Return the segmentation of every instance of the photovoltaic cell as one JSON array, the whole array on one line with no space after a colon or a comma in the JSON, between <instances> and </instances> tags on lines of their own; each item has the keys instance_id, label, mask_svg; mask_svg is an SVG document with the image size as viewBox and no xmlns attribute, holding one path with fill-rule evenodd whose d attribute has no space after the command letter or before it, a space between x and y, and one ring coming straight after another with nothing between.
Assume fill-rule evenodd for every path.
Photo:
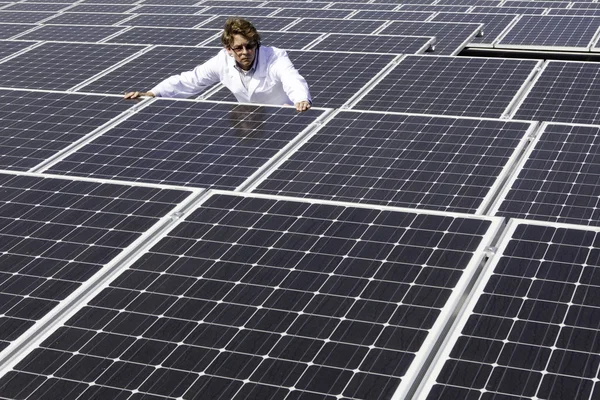
<instances>
[{"instance_id":1,"label":"photovoltaic cell","mask_svg":"<svg viewBox=\"0 0 600 400\"><path fill-rule=\"evenodd\" d=\"M552 48L572 50L587 50L591 45L600 24L600 17L558 16L533 16L523 15L516 23L495 45L495 47L524 47L531 48Z\"/></svg>"},{"instance_id":2,"label":"photovoltaic cell","mask_svg":"<svg viewBox=\"0 0 600 400\"><path fill-rule=\"evenodd\" d=\"M27 52L0 64L0 79L4 87L66 90L78 84L131 55L144 48L140 46L108 45L98 44L57 43L48 42Z\"/></svg>"},{"instance_id":3,"label":"photovoltaic cell","mask_svg":"<svg viewBox=\"0 0 600 400\"><path fill-rule=\"evenodd\" d=\"M289 51L289 56L295 67L306 80L309 86L314 105L320 107L340 107L349 100L390 63L396 56L388 54L369 54L334 52L308 51ZM210 100L235 100L230 91L225 87L209 97Z\"/></svg>"},{"instance_id":4,"label":"photovoltaic cell","mask_svg":"<svg viewBox=\"0 0 600 400\"><path fill-rule=\"evenodd\" d=\"M316 111L298 115L293 107L265 107L250 105L218 104L158 99L156 102L143 109L49 169L54 173L102 178L223 189L234 189L238 187L317 118L322 112Z\"/></svg>"},{"instance_id":5,"label":"photovoltaic cell","mask_svg":"<svg viewBox=\"0 0 600 400\"><path fill-rule=\"evenodd\" d=\"M471 41L471 43L483 44L492 44L498 37L512 22L517 16L517 14L494 14L472 13L438 13L431 21L457 22L478 23L483 23L483 35L480 37L474 37Z\"/></svg>"},{"instance_id":6,"label":"photovoltaic cell","mask_svg":"<svg viewBox=\"0 0 600 400\"><path fill-rule=\"evenodd\" d=\"M202 3L202 1L194 0L144 0L143 3L145 5L150 5L154 4L159 5L195 5L199 3Z\"/></svg>"},{"instance_id":7,"label":"photovoltaic cell","mask_svg":"<svg viewBox=\"0 0 600 400\"><path fill-rule=\"evenodd\" d=\"M387 22L383 20L342 20L330 19L308 18L302 19L291 27L287 29L288 31L307 32L334 33L348 33L369 34L374 32Z\"/></svg>"},{"instance_id":8,"label":"photovoltaic cell","mask_svg":"<svg viewBox=\"0 0 600 400\"><path fill-rule=\"evenodd\" d=\"M189 193L180 191L39 177L11 175L3 173L0 177L0 327L0 351L5 348L95 274L186 197ZM8 393L0 387L1 396L5 397Z\"/></svg>"},{"instance_id":9,"label":"photovoltaic cell","mask_svg":"<svg viewBox=\"0 0 600 400\"><path fill-rule=\"evenodd\" d=\"M41 3L15 3L3 8L3 10L12 11L58 11L63 10L71 6L71 4L63 4Z\"/></svg>"},{"instance_id":10,"label":"photovoltaic cell","mask_svg":"<svg viewBox=\"0 0 600 400\"><path fill-rule=\"evenodd\" d=\"M406 21L395 21L380 32L378 33L389 35L429 36L436 36L436 54L445 55L455 55L463 49L481 29L481 24L450 22L416 22L408 20Z\"/></svg>"},{"instance_id":11,"label":"photovoltaic cell","mask_svg":"<svg viewBox=\"0 0 600 400\"><path fill-rule=\"evenodd\" d=\"M135 8L131 9L130 13L141 14L175 14L190 15L199 13L207 7L182 6L173 6L169 5L163 6L146 5L142 5Z\"/></svg>"},{"instance_id":12,"label":"photovoltaic cell","mask_svg":"<svg viewBox=\"0 0 600 400\"><path fill-rule=\"evenodd\" d=\"M0 391L14 397L107 398L202 399L389 399L403 379L410 380L412 362L428 349L422 347L434 337L447 312L443 307L453 301L452 289L462 284L461 278L470 275L469 261L476 256L491 225L491 220L432 215L228 195L214 195L17 365L0 380Z\"/></svg>"},{"instance_id":13,"label":"photovoltaic cell","mask_svg":"<svg viewBox=\"0 0 600 400\"><path fill-rule=\"evenodd\" d=\"M432 5L410 4L403 4L397 11L414 11L439 12L450 12L467 13L470 9L472 5Z\"/></svg>"},{"instance_id":14,"label":"photovoltaic cell","mask_svg":"<svg viewBox=\"0 0 600 400\"><path fill-rule=\"evenodd\" d=\"M195 46L211 38L219 33L217 30L207 29L167 28L135 27L115 37L111 38L108 42L115 43L140 44L173 45L182 45Z\"/></svg>"},{"instance_id":15,"label":"photovoltaic cell","mask_svg":"<svg viewBox=\"0 0 600 400\"><path fill-rule=\"evenodd\" d=\"M597 102L600 101L600 91L595 90L600 74L600 67L595 63L549 61L515 113L517 118L559 122L567 122L596 124L600 122L600 116L598 112Z\"/></svg>"},{"instance_id":16,"label":"photovoltaic cell","mask_svg":"<svg viewBox=\"0 0 600 400\"><path fill-rule=\"evenodd\" d=\"M143 14L135 17L122 23L123 25L134 26L161 27L168 27L191 28L204 22L212 16L198 15L163 14Z\"/></svg>"},{"instance_id":17,"label":"photovoltaic cell","mask_svg":"<svg viewBox=\"0 0 600 400\"><path fill-rule=\"evenodd\" d=\"M537 7L554 8L566 8L571 7L572 2L568 1L546 1L536 0L535 2L518 0L507 0L502 2L502 7L528 7L532 5Z\"/></svg>"},{"instance_id":18,"label":"photovoltaic cell","mask_svg":"<svg viewBox=\"0 0 600 400\"><path fill-rule=\"evenodd\" d=\"M87 42L96 42L101 40L124 29L124 27L94 26L79 25L45 25L31 32L18 37L19 40L33 40L56 41Z\"/></svg>"},{"instance_id":19,"label":"photovoltaic cell","mask_svg":"<svg viewBox=\"0 0 600 400\"><path fill-rule=\"evenodd\" d=\"M32 168L83 137L134 105L117 98L100 96L85 96L69 94L0 90L0 145L2 149L0 156L0 168L26 171Z\"/></svg>"},{"instance_id":20,"label":"photovoltaic cell","mask_svg":"<svg viewBox=\"0 0 600 400\"><path fill-rule=\"evenodd\" d=\"M122 4L116 4L76 4L72 7L67 10L68 12L89 13L123 13L132 12L136 5Z\"/></svg>"},{"instance_id":21,"label":"photovoltaic cell","mask_svg":"<svg viewBox=\"0 0 600 400\"><path fill-rule=\"evenodd\" d=\"M570 225L556 225L521 222L515 224L493 260L492 267L483 280L460 326L462 330L453 335L447 350L441 358L441 368L437 368L422 397L428 400L489 398L516 399L564 399L574 396L580 399L596 399L600 394L600 387L597 383L597 373L600 362L600 328L598 314L598 293L600 270L598 266L598 231Z\"/></svg>"},{"instance_id":22,"label":"photovoltaic cell","mask_svg":"<svg viewBox=\"0 0 600 400\"><path fill-rule=\"evenodd\" d=\"M7 41L0 41L0 60L26 48L32 45L34 43L29 42Z\"/></svg>"},{"instance_id":23,"label":"photovoltaic cell","mask_svg":"<svg viewBox=\"0 0 600 400\"><path fill-rule=\"evenodd\" d=\"M394 114L340 112L255 188L258 193L274 194L436 210L474 213L480 208L525 134L531 127L530 123L492 120L462 119Z\"/></svg>"},{"instance_id":24,"label":"photovoltaic cell","mask_svg":"<svg viewBox=\"0 0 600 400\"><path fill-rule=\"evenodd\" d=\"M539 15L545 13L547 9L542 7L500 7L480 6L475 6L470 12L477 13L493 13L510 14L533 15ZM531 2L532 6L536 3Z\"/></svg>"},{"instance_id":25,"label":"photovoltaic cell","mask_svg":"<svg viewBox=\"0 0 600 400\"><path fill-rule=\"evenodd\" d=\"M592 126L557 124L548 124L515 179L507 187L507 193L498 207L497 215L547 221L572 223L595 226L600 225L600 213L598 209L600 190L597 185L600 166L599 148L600 144L600 128Z\"/></svg>"},{"instance_id":26,"label":"photovoltaic cell","mask_svg":"<svg viewBox=\"0 0 600 400\"><path fill-rule=\"evenodd\" d=\"M49 12L30 12L8 11L0 10L0 23L34 23L46 19L56 14Z\"/></svg>"},{"instance_id":27,"label":"photovoltaic cell","mask_svg":"<svg viewBox=\"0 0 600 400\"><path fill-rule=\"evenodd\" d=\"M560 15L583 16L600 16L600 9L574 9L576 8L569 9L556 9L550 8L547 15Z\"/></svg>"},{"instance_id":28,"label":"photovoltaic cell","mask_svg":"<svg viewBox=\"0 0 600 400\"><path fill-rule=\"evenodd\" d=\"M352 15L349 19L366 19L389 20L421 21L425 21L435 14L432 12L406 11L358 11L357 13Z\"/></svg>"},{"instance_id":29,"label":"photovoltaic cell","mask_svg":"<svg viewBox=\"0 0 600 400\"><path fill-rule=\"evenodd\" d=\"M297 20L297 18L290 18L274 16L275 17L266 17L246 15L237 15L248 20L255 26L259 33L265 30L280 30ZM222 30L228 15L224 14L219 16L201 25L202 28L212 28ZM310 30L306 32L314 32Z\"/></svg>"},{"instance_id":30,"label":"photovoltaic cell","mask_svg":"<svg viewBox=\"0 0 600 400\"><path fill-rule=\"evenodd\" d=\"M37 26L35 25L13 24L0 24L0 39L7 39L34 28Z\"/></svg>"},{"instance_id":31,"label":"photovoltaic cell","mask_svg":"<svg viewBox=\"0 0 600 400\"><path fill-rule=\"evenodd\" d=\"M292 1L293 2L287 1L269 1L264 3L267 7L276 8L282 8L287 9L291 7L296 7L300 6L306 9L321 9L331 5L331 2L325 1L298 2ZM212 2L203 2L203 4L207 4L216 5L217 1Z\"/></svg>"},{"instance_id":32,"label":"photovoltaic cell","mask_svg":"<svg viewBox=\"0 0 600 400\"><path fill-rule=\"evenodd\" d=\"M310 8L312 3L303 3L302 6L308 8L283 8L274 15L280 17L314 18L323 18L342 19L348 16L354 12L351 10L342 10L320 9L316 9ZM300 6L298 3L296 6Z\"/></svg>"},{"instance_id":33,"label":"photovoltaic cell","mask_svg":"<svg viewBox=\"0 0 600 400\"><path fill-rule=\"evenodd\" d=\"M242 15L250 17L264 17L268 16L272 14L278 10L278 8L268 8L251 6L247 6L235 5L235 11L236 15ZM202 14L211 15L230 15L232 11L231 4L226 6L219 7L217 6L208 8L202 11Z\"/></svg>"},{"instance_id":34,"label":"photovoltaic cell","mask_svg":"<svg viewBox=\"0 0 600 400\"><path fill-rule=\"evenodd\" d=\"M45 21L45 23L57 25L61 24L66 25L113 25L127 18L129 15L114 13L72 13L67 12L58 14L51 19Z\"/></svg>"},{"instance_id":35,"label":"photovoltaic cell","mask_svg":"<svg viewBox=\"0 0 600 400\"><path fill-rule=\"evenodd\" d=\"M381 81L370 90L353 108L364 110L406 112L417 113L498 118L503 114L539 62L535 60L505 59L495 58L476 58L419 56L415 55L405 58Z\"/></svg>"},{"instance_id":36,"label":"photovoltaic cell","mask_svg":"<svg viewBox=\"0 0 600 400\"><path fill-rule=\"evenodd\" d=\"M106 74L80 89L83 92L120 94L130 91L147 91L163 80L177 74L191 70L217 54L220 49L214 48L181 47L167 46L157 46L137 58ZM140 61L140 57L144 60L152 60L152 62Z\"/></svg>"},{"instance_id":37,"label":"photovoltaic cell","mask_svg":"<svg viewBox=\"0 0 600 400\"><path fill-rule=\"evenodd\" d=\"M409 36L373 35L344 34L330 34L310 48L312 50L333 50L337 49L342 51L357 52L366 52L398 54L415 54L422 53L430 49L435 42L435 38L431 37Z\"/></svg>"},{"instance_id":38,"label":"photovoltaic cell","mask_svg":"<svg viewBox=\"0 0 600 400\"><path fill-rule=\"evenodd\" d=\"M391 11L398 8L398 4L394 4L392 0L391 2L385 3L372 3L362 2L364 3L356 2L337 2L332 4L328 9L345 9L368 10Z\"/></svg>"}]
</instances>

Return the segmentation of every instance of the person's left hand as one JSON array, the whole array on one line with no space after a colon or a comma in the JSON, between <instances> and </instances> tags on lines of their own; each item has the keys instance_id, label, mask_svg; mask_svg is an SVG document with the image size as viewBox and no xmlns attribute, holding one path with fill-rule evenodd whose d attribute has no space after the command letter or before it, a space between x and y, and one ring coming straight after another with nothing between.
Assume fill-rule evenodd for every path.
<instances>
[{"instance_id":1,"label":"person's left hand","mask_svg":"<svg viewBox=\"0 0 600 400\"><path fill-rule=\"evenodd\" d=\"M296 111L301 112L307 111L307 110L311 108L311 104L307 101L301 101L297 103L295 103L295 105Z\"/></svg>"}]
</instances>

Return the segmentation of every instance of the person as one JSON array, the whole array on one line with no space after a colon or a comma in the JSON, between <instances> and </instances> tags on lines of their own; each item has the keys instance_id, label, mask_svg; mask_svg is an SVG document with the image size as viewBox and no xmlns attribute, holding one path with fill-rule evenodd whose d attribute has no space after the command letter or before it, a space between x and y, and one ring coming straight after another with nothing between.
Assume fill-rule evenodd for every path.
<instances>
[{"instance_id":1,"label":"person","mask_svg":"<svg viewBox=\"0 0 600 400\"><path fill-rule=\"evenodd\" d=\"M284 50L260 45L260 36L253 24L243 18L227 18L221 37L221 41L224 47L217 55L192 70L167 78L147 92L134 91L124 94L124 99L135 99L143 96L158 97L185 98L198 94L215 83L220 82L230 90L239 102L284 105L294 105L298 112L303 112L311 108L312 101L306 81L295 68Z\"/></svg>"}]
</instances>

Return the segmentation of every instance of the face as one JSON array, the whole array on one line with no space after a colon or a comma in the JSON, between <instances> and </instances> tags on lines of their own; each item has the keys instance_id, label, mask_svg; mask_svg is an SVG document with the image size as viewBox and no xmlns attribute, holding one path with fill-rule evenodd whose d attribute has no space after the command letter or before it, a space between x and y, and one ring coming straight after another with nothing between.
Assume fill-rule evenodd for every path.
<instances>
[{"instance_id":1,"label":"face","mask_svg":"<svg viewBox=\"0 0 600 400\"><path fill-rule=\"evenodd\" d=\"M257 46L255 42L251 42L246 38L238 33L233 36L233 43L227 50L230 55L233 56L242 69L246 70L250 69L254 61L256 54L256 50Z\"/></svg>"}]
</instances>

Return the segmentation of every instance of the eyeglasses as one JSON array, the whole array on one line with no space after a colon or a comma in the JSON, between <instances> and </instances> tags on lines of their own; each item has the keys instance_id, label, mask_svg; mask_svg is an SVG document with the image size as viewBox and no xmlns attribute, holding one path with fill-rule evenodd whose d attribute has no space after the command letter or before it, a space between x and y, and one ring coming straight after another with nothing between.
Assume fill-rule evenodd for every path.
<instances>
[{"instance_id":1,"label":"eyeglasses","mask_svg":"<svg viewBox=\"0 0 600 400\"><path fill-rule=\"evenodd\" d=\"M250 51L256 49L258 45L258 43L256 42L248 42L248 43L241 45L233 47L230 47L231 50L237 53L240 53L245 47L246 51Z\"/></svg>"}]
</instances>

